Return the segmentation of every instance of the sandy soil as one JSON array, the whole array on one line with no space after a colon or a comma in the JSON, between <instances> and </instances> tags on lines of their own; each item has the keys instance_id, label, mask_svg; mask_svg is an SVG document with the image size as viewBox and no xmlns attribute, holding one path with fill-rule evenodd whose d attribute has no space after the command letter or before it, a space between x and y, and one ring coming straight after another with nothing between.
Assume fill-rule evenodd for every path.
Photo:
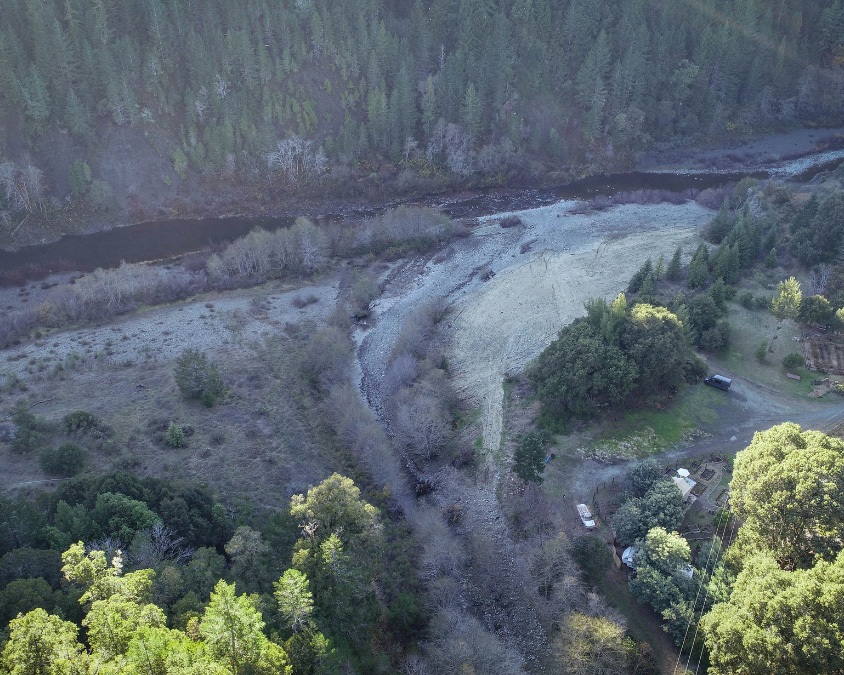
<instances>
[{"instance_id":1,"label":"sandy soil","mask_svg":"<svg viewBox=\"0 0 844 675\"><path fill-rule=\"evenodd\" d=\"M213 357L216 353L260 340L264 335L281 330L287 322L295 323L305 320L321 321L334 309L339 285L335 281L298 290L283 290L271 285L229 294L206 294L202 299L158 307L119 318L105 326L91 326L57 332L18 347L5 350L0 354L0 384L11 376L23 380L44 375L70 359L74 361L96 360L105 367L138 363L150 360L170 361L188 347L206 351ZM317 301L298 310L291 302L298 296L314 296Z\"/></svg>"},{"instance_id":2,"label":"sandy soil","mask_svg":"<svg viewBox=\"0 0 844 675\"><path fill-rule=\"evenodd\" d=\"M520 241L538 239L531 254L519 257L518 250L502 251L502 270L486 285L456 301L449 354L458 391L468 400L482 408L482 431L484 447L494 451L500 447L502 426L503 380L506 375L518 373L550 343L562 327L583 314L585 300L596 297L611 298L624 290L630 277L647 259L670 258L677 246L682 246L689 256L697 242L697 230L711 219L712 213L695 203L679 206L664 204L647 206L627 205L590 215L559 214L559 205L520 213L526 225Z\"/></svg>"}]
</instances>

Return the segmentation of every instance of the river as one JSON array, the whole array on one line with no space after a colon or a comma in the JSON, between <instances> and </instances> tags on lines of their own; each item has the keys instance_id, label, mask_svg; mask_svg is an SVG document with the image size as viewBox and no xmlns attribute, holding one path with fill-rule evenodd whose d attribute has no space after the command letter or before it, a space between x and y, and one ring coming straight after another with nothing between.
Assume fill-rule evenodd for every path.
<instances>
[{"instance_id":1,"label":"river","mask_svg":"<svg viewBox=\"0 0 844 675\"><path fill-rule=\"evenodd\" d=\"M287 217L238 217L167 220L140 223L84 235L69 235L51 243L26 247L14 252L0 250L0 278L12 279L14 270L24 270L26 277L32 278L59 271L90 271L97 268L118 267L122 261L137 262L166 259L231 241L257 227L272 230L290 226L295 218ZM735 182L748 175L760 178L768 177L773 171L744 171L729 173L687 173L635 172L607 175L598 175L567 184L541 188L511 190L493 189L446 197L418 200L408 203L433 205L454 218L470 218L546 205L562 199L585 199L644 189L680 192L692 189L699 190ZM358 211L351 215L325 214L320 220L356 220L363 215ZM828 162L814 167L809 174L801 175L802 180L829 167Z\"/></svg>"}]
</instances>

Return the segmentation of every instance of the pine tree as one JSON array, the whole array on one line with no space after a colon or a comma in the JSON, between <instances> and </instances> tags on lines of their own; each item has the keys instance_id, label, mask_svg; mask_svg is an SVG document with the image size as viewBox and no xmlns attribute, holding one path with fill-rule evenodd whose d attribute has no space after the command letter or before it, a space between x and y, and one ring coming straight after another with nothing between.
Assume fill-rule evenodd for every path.
<instances>
[{"instance_id":1,"label":"pine tree","mask_svg":"<svg viewBox=\"0 0 844 675\"><path fill-rule=\"evenodd\" d=\"M92 132L90 125L90 117L87 110L73 89L68 91L64 113L64 119L70 131L75 135L81 138L89 138Z\"/></svg>"},{"instance_id":2,"label":"pine tree","mask_svg":"<svg viewBox=\"0 0 844 675\"><path fill-rule=\"evenodd\" d=\"M701 244L691 259L687 273L687 286L692 289L704 287L708 281L709 275L709 257L708 250L704 244Z\"/></svg>"},{"instance_id":3,"label":"pine tree","mask_svg":"<svg viewBox=\"0 0 844 675\"><path fill-rule=\"evenodd\" d=\"M50 107L51 101L48 89L43 79L34 64L30 65L28 75L23 86L23 93L26 104L26 114L30 119L34 130L38 133L43 129L47 119L50 115Z\"/></svg>"},{"instance_id":4,"label":"pine tree","mask_svg":"<svg viewBox=\"0 0 844 675\"><path fill-rule=\"evenodd\" d=\"M665 279L669 281L680 281L682 277L681 256L682 258L682 248L678 246L673 255L665 271Z\"/></svg>"},{"instance_id":5,"label":"pine tree","mask_svg":"<svg viewBox=\"0 0 844 675\"><path fill-rule=\"evenodd\" d=\"M421 100L422 120L425 137L429 139L436 119L437 111L436 93L432 76L429 75L426 79L423 86Z\"/></svg>"},{"instance_id":6,"label":"pine tree","mask_svg":"<svg viewBox=\"0 0 844 675\"><path fill-rule=\"evenodd\" d=\"M476 90L474 84L470 82L467 88L462 107L461 116L462 121L465 127L473 137L477 138L480 134L481 130L481 103Z\"/></svg>"},{"instance_id":7,"label":"pine tree","mask_svg":"<svg viewBox=\"0 0 844 675\"><path fill-rule=\"evenodd\" d=\"M550 441L549 436L544 432L531 432L522 438L518 445L514 455L513 472L526 483L542 483L542 474L545 468L546 449Z\"/></svg>"}]
</instances>

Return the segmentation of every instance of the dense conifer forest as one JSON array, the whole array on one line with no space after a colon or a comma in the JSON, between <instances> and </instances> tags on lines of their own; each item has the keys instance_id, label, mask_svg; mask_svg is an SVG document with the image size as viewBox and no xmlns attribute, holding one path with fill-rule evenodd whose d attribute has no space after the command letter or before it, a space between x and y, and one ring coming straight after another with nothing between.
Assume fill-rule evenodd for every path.
<instances>
[{"instance_id":1,"label":"dense conifer forest","mask_svg":"<svg viewBox=\"0 0 844 675\"><path fill-rule=\"evenodd\" d=\"M844 82L844 9L840 2L733 0L634 1L542 0L329 1L324 0L207 2L167 0L10 0L4 3L0 40L0 198L3 213L40 210L60 200L77 200L95 210L144 203L144 191L186 192L213 179L271 180L289 185L333 173L335 187L355 169L364 175L378 168L402 166L401 186L417 185L433 175L502 177L556 168L625 166L635 152L656 142L718 137L841 119ZM148 166L156 175L150 183L125 186L113 177L118 160L142 162L152 149Z\"/></svg>"}]
</instances>

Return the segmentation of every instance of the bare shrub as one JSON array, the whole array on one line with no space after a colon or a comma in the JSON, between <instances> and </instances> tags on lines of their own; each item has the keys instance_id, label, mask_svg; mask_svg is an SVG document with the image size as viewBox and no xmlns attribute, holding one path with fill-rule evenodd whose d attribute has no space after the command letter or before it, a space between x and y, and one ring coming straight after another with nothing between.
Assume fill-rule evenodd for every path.
<instances>
[{"instance_id":1,"label":"bare shrub","mask_svg":"<svg viewBox=\"0 0 844 675\"><path fill-rule=\"evenodd\" d=\"M814 295L822 295L826 290L832 271L832 266L823 262L812 270L809 279L809 285L808 292Z\"/></svg>"},{"instance_id":2,"label":"bare shrub","mask_svg":"<svg viewBox=\"0 0 844 675\"><path fill-rule=\"evenodd\" d=\"M261 280L319 271L325 265L328 243L325 234L308 219L298 217L290 229L279 229L271 234L259 227L228 245L221 253L210 256L206 264L206 269L210 277L217 282L228 279Z\"/></svg>"},{"instance_id":3,"label":"bare shrub","mask_svg":"<svg viewBox=\"0 0 844 675\"><path fill-rule=\"evenodd\" d=\"M467 563L467 555L461 542L455 538L438 512L433 510L419 509L411 519L416 536L422 544L422 553L418 568L421 580L428 582L432 582L440 577L458 579ZM448 589L442 596L442 607L450 604L455 598L452 587L446 583Z\"/></svg>"},{"instance_id":4,"label":"bare shrub","mask_svg":"<svg viewBox=\"0 0 844 675\"><path fill-rule=\"evenodd\" d=\"M441 300L437 300L424 305L411 314L405 321L392 354L400 354L405 353L410 354L421 360L429 358L434 327L443 319L447 309L445 303Z\"/></svg>"},{"instance_id":5,"label":"bare shrub","mask_svg":"<svg viewBox=\"0 0 844 675\"><path fill-rule=\"evenodd\" d=\"M560 633L554 640L553 651L559 663L565 665L568 673L600 672L609 675L621 675L628 672L624 642L624 628L615 624L607 619L579 613L575 613L568 616L563 625Z\"/></svg>"},{"instance_id":6,"label":"bare shrub","mask_svg":"<svg viewBox=\"0 0 844 675\"><path fill-rule=\"evenodd\" d=\"M409 207L402 206L366 220L357 227L355 233L355 248L358 253L379 253L391 247L404 246L420 249L425 248L435 242L446 241L452 237L454 230L452 221L446 216L431 208Z\"/></svg>"},{"instance_id":7,"label":"bare shrub","mask_svg":"<svg viewBox=\"0 0 844 675\"><path fill-rule=\"evenodd\" d=\"M430 136L426 153L429 162L443 161L450 171L458 175L467 176L473 173L476 167L476 157L472 151L473 139L472 135L460 125L453 123L446 123L444 119L440 118Z\"/></svg>"},{"instance_id":8,"label":"bare shrub","mask_svg":"<svg viewBox=\"0 0 844 675\"><path fill-rule=\"evenodd\" d=\"M356 227L346 221L338 220L331 220L322 225L322 230L325 235L328 255L335 257L348 257L354 254L356 243Z\"/></svg>"},{"instance_id":9,"label":"bare shrub","mask_svg":"<svg viewBox=\"0 0 844 675\"><path fill-rule=\"evenodd\" d=\"M535 551L532 565L533 577L538 584L537 592L546 599L551 597L556 585L565 574L577 574L577 566L571 555L571 544L566 534L561 531L558 535L543 542Z\"/></svg>"},{"instance_id":10,"label":"bare shrub","mask_svg":"<svg viewBox=\"0 0 844 675\"><path fill-rule=\"evenodd\" d=\"M351 314L356 319L362 319L368 317L370 313L370 308L373 302L379 296L379 291L375 273L370 270L357 277L349 292L349 301Z\"/></svg>"},{"instance_id":11,"label":"bare shrub","mask_svg":"<svg viewBox=\"0 0 844 675\"><path fill-rule=\"evenodd\" d=\"M291 303L295 308L300 309L304 308L319 301L319 299L315 294L311 294L306 296L302 295L298 295L294 297Z\"/></svg>"},{"instance_id":12,"label":"bare shrub","mask_svg":"<svg viewBox=\"0 0 844 675\"><path fill-rule=\"evenodd\" d=\"M466 672L475 672L487 675L515 675L525 673L523 659L516 651L507 647L495 636L484 628L477 619L455 608L447 608L437 613L433 618L431 624L431 639L425 647L425 651L435 672L451 673Z\"/></svg>"},{"instance_id":13,"label":"bare shrub","mask_svg":"<svg viewBox=\"0 0 844 675\"><path fill-rule=\"evenodd\" d=\"M348 334L333 326L327 326L312 335L305 346L301 358L300 364L303 374L317 387L326 390L336 383L347 379L349 371L349 353L350 347Z\"/></svg>"},{"instance_id":14,"label":"bare shrub","mask_svg":"<svg viewBox=\"0 0 844 675\"><path fill-rule=\"evenodd\" d=\"M426 659L421 654L411 654L405 658L402 668L404 675L432 675L433 672L430 667Z\"/></svg>"},{"instance_id":15,"label":"bare shrub","mask_svg":"<svg viewBox=\"0 0 844 675\"><path fill-rule=\"evenodd\" d=\"M77 280L73 287L73 297L68 296L66 291L51 295L51 300L56 306L57 311L64 312L69 316L87 320L102 319L132 310L140 304L150 304L173 301L195 293L205 288L206 277L204 272L192 272L182 269L170 270L157 265L131 264L124 262L119 268L107 270L100 269Z\"/></svg>"},{"instance_id":16,"label":"bare shrub","mask_svg":"<svg viewBox=\"0 0 844 675\"><path fill-rule=\"evenodd\" d=\"M604 210L618 205L627 204L649 205L667 202L678 206L699 195L699 191L693 188L689 188L680 192L662 189L642 189L626 192L620 192L610 196L600 195L594 197L586 203L588 208L594 211Z\"/></svg>"},{"instance_id":17,"label":"bare shrub","mask_svg":"<svg viewBox=\"0 0 844 675\"><path fill-rule=\"evenodd\" d=\"M128 558L130 563L138 569L157 568L165 561L172 561L180 565L186 564L193 555L194 549L184 545L184 538L176 536L174 532L159 521L154 524L150 529L138 532L132 544Z\"/></svg>"},{"instance_id":18,"label":"bare shrub","mask_svg":"<svg viewBox=\"0 0 844 675\"><path fill-rule=\"evenodd\" d=\"M311 273L318 271L323 268L326 262L327 240L323 232L307 218L296 218L293 226L289 231L290 240L288 245L295 269L300 272Z\"/></svg>"},{"instance_id":19,"label":"bare shrub","mask_svg":"<svg viewBox=\"0 0 844 675\"><path fill-rule=\"evenodd\" d=\"M419 361L413 355L406 353L401 353L390 362L386 370L382 384L382 396L388 399L393 397L401 388L408 386L415 380L419 372Z\"/></svg>"},{"instance_id":20,"label":"bare shrub","mask_svg":"<svg viewBox=\"0 0 844 675\"><path fill-rule=\"evenodd\" d=\"M349 448L367 469L375 482L389 488L391 494L403 511L412 508L410 494L404 474L381 427L361 400L358 391L350 383L338 383L330 388L323 404L325 415L338 438L344 446Z\"/></svg>"},{"instance_id":21,"label":"bare shrub","mask_svg":"<svg viewBox=\"0 0 844 675\"><path fill-rule=\"evenodd\" d=\"M275 148L266 154L265 158L268 169L281 175L292 182L314 178L324 173L328 168L328 160L322 147L313 148L313 142L295 134L289 138L278 141Z\"/></svg>"},{"instance_id":22,"label":"bare shrub","mask_svg":"<svg viewBox=\"0 0 844 675\"><path fill-rule=\"evenodd\" d=\"M535 238L521 244L520 249L520 254L524 254L528 252L532 249L533 244L535 244L539 239Z\"/></svg>"},{"instance_id":23,"label":"bare shrub","mask_svg":"<svg viewBox=\"0 0 844 675\"><path fill-rule=\"evenodd\" d=\"M450 423L451 418L442 396L434 387L422 381L409 388L403 388L397 395L394 417L394 429L397 441L416 458L429 461L443 449L451 437Z\"/></svg>"},{"instance_id":24,"label":"bare shrub","mask_svg":"<svg viewBox=\"0 0 844 675\"><path fill-rule=\"evenodd\" d=\"M487 175L507 173L517 168L520 158L515 148L508 137L499 142L495 142L485 145L477 152L476 159L476 163L478 170Z\"/></svg>"},{"instance_id":25,"label":"bare shrub","mask_svg":"<svg viewBox=\"0 0 844 675\"><path fill-rule=\"evenodd\" d=\"M0 314L0 344L4 347L10 346L19 342L23 337L27 336L37 323L36 313L33 310L27 309L6 313Z\"/></svg>"},{"instance_id":26,"label":"bare shrub","mask_svg":"<svg viewBox=\"0 0 844 675\"><path fill-rule=\"evenodd\" d=\"M716 187L708 188L700 192L694 200L699 204L707 208L715 210L720 209L726 199L732 195L735 183L730 183L725 185Z\"/></svg>"}]
</instances>

